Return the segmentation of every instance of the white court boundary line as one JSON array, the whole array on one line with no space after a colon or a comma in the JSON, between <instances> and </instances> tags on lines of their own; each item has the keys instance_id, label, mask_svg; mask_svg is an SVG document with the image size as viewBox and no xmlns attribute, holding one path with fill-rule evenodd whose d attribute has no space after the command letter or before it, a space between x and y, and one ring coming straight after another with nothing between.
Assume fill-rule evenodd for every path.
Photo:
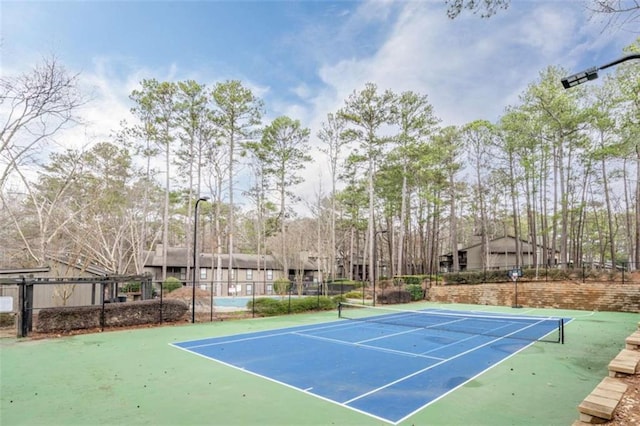
<instances>
[{"instance_id":1,"label":"white court boundary line","mask_svg":"<svg viewBox=\"0 0 640 426\"><path fill-rule=\"evenodd\" d=\"M294 335L328 341L332 343L340 344L402 355L411 354L401 351L397 351L353 342L343 341L305 333L303 332L333 329L341 329L357 328L368 324L358 321L344 320L330 323L323 326L306 328L302 326L287 327L274 330L280 332L272 333L261 331L245 333L245 338L229 340L185 347L172 343L170 345L182 350L249 374L253 375L332 403L393 425L396 425L447 395L472 380L532 345L536 342L531 342L475 375L471 378L419 407L402 418L396 421L380 417L374 414L349 405L351 403L373 394L429 370L494 343L545 321L545 318L539 318L540 320L500 337L494 339L447 358L429 357L426 353L437 350L475 338L488 336L474 335L468 337L423 353L411 353L413 356L438 360L438 362L350 399L342 402L325 397L311 392L313 387L303 389L275 379L220 360L194 351L193 349L229 343L233 343L285 335ZM393 337L399 334L406 334L405 331L384 336L375 340ZM257 336L249 336L249 334L264 333ZM211 339L224 339L225 335ZM415 328L415 331L420 331L426 328ZM511 325L505 324L495 330ZM208 339L197 339L192 342L207 340Z\"/></svg>"}]
</instances>

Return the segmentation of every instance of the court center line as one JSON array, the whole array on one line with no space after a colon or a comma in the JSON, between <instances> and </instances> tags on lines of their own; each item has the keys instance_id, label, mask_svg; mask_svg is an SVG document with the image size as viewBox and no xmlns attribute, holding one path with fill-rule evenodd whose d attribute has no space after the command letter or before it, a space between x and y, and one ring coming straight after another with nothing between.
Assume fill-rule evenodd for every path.
<instances>
[{"instance_id":1,"label":"court center line","mask_svg":"<svg viewBox=\"0 0 640 426\"><path fill-rule=\"evenodd\" d=\"M358 342L351 342L309 334L295 332L290 333L296 335L303 337L340 344L351 346L355 346L380 352L390 353L416 358L422 358L435 360L439 361L444 360L446 358L431 356L420 353L409 352L386 348L370 345L362 344Z\"/></svg>"},{"instance_id":2,"label":"court center line","mask_svg":"<svg viewBox=\"0 0 640 426\"><path fill-rule=\"evenodd\" d=\"M425 372L438 366L450 361L487 346L497 341L502 340L521 331L543 322L542 320L538 322L527 326L501 337L495 339L460 353L417 371L393 381L349 400L342 402L346 405L389 387Z\"/></svg>"},{"instance_id":3,"label":"court center line","mask_svg":"<svg viewBox=\"0 0 640 426\"><path fill-rule=\"evenodd\" d=\"M399 332L395 333L374 338L363 340L355 343L362 343L385 339L391 337L398 335L410 333L426 329L431 329L436 327L453 323L461 321L464 321L464 319L459 319L457 320L451 321L443 323L436 324L428 326L408 326L413 329L407 331ZM407 326L398 325L398 326L407 327Z\"/></svg>"}]
</instances>

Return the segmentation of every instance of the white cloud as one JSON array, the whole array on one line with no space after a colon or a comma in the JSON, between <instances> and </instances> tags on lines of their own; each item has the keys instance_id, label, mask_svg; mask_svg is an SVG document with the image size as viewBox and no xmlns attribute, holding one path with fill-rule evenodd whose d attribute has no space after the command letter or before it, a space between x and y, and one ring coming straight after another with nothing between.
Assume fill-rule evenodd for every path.
<instances>
[{"instance_id":1,"label":"white cloud","mask_svg":"<svg viewBox=\"0 0 640 426\"><path fill-rule=\"evenodd\" d=\"M396 92L410 90L427 95L443 125L463 124L476 119L496 120L508 105L516 103L526 86L536 80L540 71L549 65L562 65L575 72L587 56L600 63L617 57L615 49L609 58L599 58L595 52L606 51L606 47L625 45L624 34L602 34L596 24L587 22L583 4L579 2L513 2L510 8L489 19L466 14L453 21L447 19L442 1L377 1L362 2L356 9L336 11L335 27L316 29L312 21L300 36L309 52L317 51L317 58L327 58L316 69L320 87L306 82L300 83L288 93L275 93L270 81L262 81L240 69L224 68L223 74L216 74L205 67L185 69L178 62L169 62L159 68L138 64L136 58L97 56L80 75L83 90L93 95L93 99L81 112L86 124L64 132L55 139L68 147L81 146L109 139L111 132L117 130L122 119L131 120L129 95L142 79L174 80L193 79L212 87L215 82L237 78L259 98L267 99L266 110L298 119L310 130L313 146L318 146L316 135L328 112L336 112L354 90L361 90L368 81L377 84L380 90L390 89ZM299 188L299 193L314 194L318 191L320 176L324 179L323 188L327 191L329 175L324 155L314 150L314 163L305 170L306 183ZM2 74L24 71L38 59L33 51L23 52L3 45L0 53L12 61L3 60ZM377 38L367 36L372 27ZM295 102L290 102L291 92L298 98ZM266 122L276 117L268 116Z\"/></svg>"},{"instance_id":2,"label":"white cloud","mask_svg":"<svg viewBox=\"0 0 640 426\"><path fill-rule=\"evenodd\" d=\"M592 28L585 31L583 6L577 3L546 2L518 3L488 20L466 14L453 21L446 18L440 4L429 2L407 2L402 4L387 38L373 54L367 57L348 57L319 67L318 74L325 86L314 97L309 122L315 134L329 112L334 112L344 105L344 100L355 90L361 90L366 82L374 82L380 90L390 89L396 92L409 90L428 95L437 116L443 120L442 125L464 124L477 119L484 119L495 122L508 106L519 103L518 97L546 66L566 63L568 54L577 44L582 49L587 48L589 41L603 45L612 40ZM326 168L324 156L318 153L316 164L308 169L307 182L300 186L300 192L310 194L319 186L320 171ZM351 19L351 26L359 19L370 20L373 12L363 7ZM328 171L323 175L327 189Z\"/></svg>"}]
</instances>

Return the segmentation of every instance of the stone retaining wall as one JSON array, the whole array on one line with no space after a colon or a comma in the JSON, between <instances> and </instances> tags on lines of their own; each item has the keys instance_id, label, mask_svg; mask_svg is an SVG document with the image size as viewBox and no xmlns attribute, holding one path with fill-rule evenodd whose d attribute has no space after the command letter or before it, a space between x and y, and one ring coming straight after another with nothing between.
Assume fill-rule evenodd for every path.
<instances>
[{"instance_id":1,"label":"stone retaining wall","mask_svg":"<svg viewBox=\"0 0 640 426\"><path fill-rule=\"evenodd\" d=\"M640 284L636 283L619 284L615 283L540 282L529 282L519 281L517 285L518 295L517 304L526 307L551 308L584 310L632 312L640 312ZM428 288L428 299L435 302L477 304L485 305L511 306L515 304L515 285L511 283L490 283L492 284L458 285L441 285Z\"/></svg>"}]
</instances>

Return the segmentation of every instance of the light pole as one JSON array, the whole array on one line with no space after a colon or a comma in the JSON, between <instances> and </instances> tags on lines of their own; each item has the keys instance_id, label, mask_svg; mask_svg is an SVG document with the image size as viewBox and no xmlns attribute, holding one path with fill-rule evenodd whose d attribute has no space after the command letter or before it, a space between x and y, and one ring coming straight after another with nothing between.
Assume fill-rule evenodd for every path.
<instances>
[{"instance_id":1,"label":"light pole","mask_svg":"<svg viewBox=\"0 0 640 426\"><path fill-rule=\"evenodd\" d=\"M376 293L375 289L376 277L377 264L376 260L377 256L377 235L380 234L385 233L388 231L386 230L379 230L374 233L373 247L373 251L374 255L372 260L374 264L372 280L373 286L373 306L375 306L376 300Z\"/></svg>"},{"instance_id":2,"label":"light pole","mask_svg":"<svg viewBox=\"0 0 640 426\"><path fill-rule=\"evenodd\" d=\"M640 54L631 54L615 60L612 62L599 66L595 66L580 72L567 77L561 79L564 88L568 89L594 79L598 78L598 71L608 68L631 59L640 59Z\"/></svg>"},{"instance_id":3,"label":"light pole","mask_svg":"<svg viewBox=\"0 0 640 426\"><path fill-rule=\"evenodd\" d=\"M209 200L209 197L201 197L195 202L194 217L194 223L193 246L193 259L192 282L192 323L195 323L195 296L196 278L197 268L196 264L197 258L197 235L198 213L198 207L200 202Z\"/></svg>"}]
</instances>

